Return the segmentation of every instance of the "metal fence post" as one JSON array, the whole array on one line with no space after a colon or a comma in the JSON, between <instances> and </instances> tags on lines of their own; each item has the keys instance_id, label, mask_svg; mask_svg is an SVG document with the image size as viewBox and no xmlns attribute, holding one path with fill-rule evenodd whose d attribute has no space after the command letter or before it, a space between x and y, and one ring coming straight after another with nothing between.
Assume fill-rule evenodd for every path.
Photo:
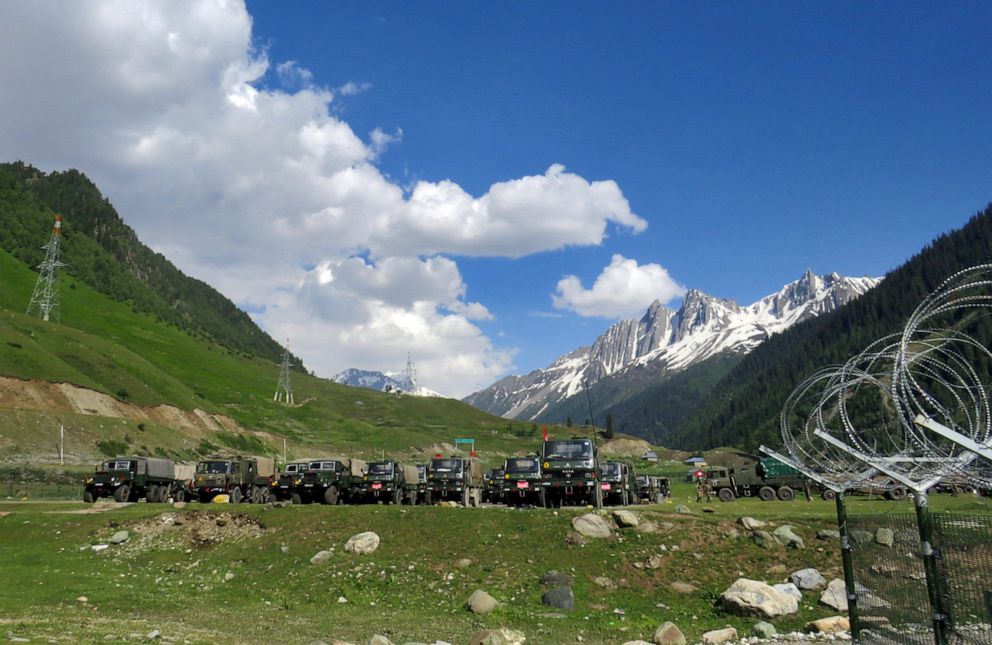
<instances>
[{"instance_id":1,"label":"metal fence post","mask_svg":"<svg viewBox=\"0 0 992 645\"><path fill-rule=\"evenodd\" d=\"M943 607L942 596L939 589L938 575L936 563L937 554L933 547L933 533L927 495L926 491L915 491L914 496L914 503L919 531L922 550L922 556L932 616L934 635L936 645L947 645L948 641L947 634L948 616Z\"/></svg>"},{"instance_id":2,"label":"metal fence post","mask_svg":"<svg viewBox=\"0 0 992 645\"><path fill-rule=\"evenodd\" d=\"M857 606L857 593L855 581L852 554L852 547L847 525L847 518L844 491L836 492L835 498L838 526L841 544L841 553L845 584L852 641L858 643L860 628Z\"/></svg>"}]
</instances>

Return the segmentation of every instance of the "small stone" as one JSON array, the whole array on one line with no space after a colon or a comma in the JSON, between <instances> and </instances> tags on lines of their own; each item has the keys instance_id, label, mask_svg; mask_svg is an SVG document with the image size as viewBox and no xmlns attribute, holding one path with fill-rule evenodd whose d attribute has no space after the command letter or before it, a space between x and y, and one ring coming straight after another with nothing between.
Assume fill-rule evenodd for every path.
<instances>
[{"instance_id":1,"label":"small stone","mask_svg":"<svg viewBox=\"0 0 992 645\"><path fill-rule=\"evenodd\" d=\"M632 641L627 641L622 644L623 645L652 645L649 642L641 640L630 640Z\"/></svg>"},{"instance_id":2,"label":"small stone","mask_svg":"<svg viewBox=\"0 0 992 645\"><path fill-rule=\"evenodd\" d=\"M740 532L735 528L731 528L725 533L725 537L729 539L736 539L740 536Z\"/></svg>"},{"instance_id":3,"label":"small stone","mask_svg":"<svg viewBox=\"0 0 992 645\"><path fill-rule=\"evenodd\" d=\"M129 539L129 532L126 530L122 530L117 532L110 538L109 542L112 544L121 544L125 542Z\"/></svg>"},{"instance_id":4,"label":"small stone","mask_svg":"<svg viewBox=\"0 0 992 645\"><path fill-rule=\"evenodd\" d=\"M92 545L90 548L95 552L99 552L107 549L110 546L107 544L99 544L95 545Z\"/></svg>"},{"instance_id":5,"label":"small stone","mask_svg":"<svg viewBox=\"0 0 992 645\"><path fill-rule=\"evenodd\" d=\"M455 562L455 567L459 569L464 569L470 567L472 564L472 560L468 558L461 558Z\"/></svg>"},{"instance_id":6,"label":"small stone","mask_svg":"<svg viewBox=\"0 0 992 645\"><path fill-rule=\"evenodd\" d=\"M380 546L380 537L374 532L369 531L357 534L348 539L344 547L346 551L361 555L373 553Z\"/></svg>"},{"instance_id":7,"label":"small stone","mask_svg":"<svg viewBox=\"0 0 992 645\"><path fill-rule=\"evenodd\" d=\"M566 544L578 546L583 546L587 543L585 538L582 535L575 531L569 531L566 535L565 540Z\"/></svg>"},{"instance_id":8,"label":"small stone","mask_svg":"<svg viewBox=\"0 0 992 645\"><path fill-rule=\"evenodd\" d=\"M310 559L310 563L316 565L322 564L330 560L333 554L331 551L325 550L321 550Z\"/></svg>"},{"instance_id":9,"label":"small stone","mask_svg":"<svg viewBox=\"0 0 992 645\"><path fill-rule=\"evenodd\" d=\"M339 604L345 604L349 601L343 596L339 596L337 600L338 605Z\"/></svg>"},{"instance_id":10,"label":"small stone","mask_svg":"<svg viewBox=\"0 0 992 645\"><path fill-rule=\"evenodd\" d=\"M645 568L652 570L657 570L663 565L664 561L663 556L656 554L649 557L649 558L645 563Z\"/></svg>"},{"instance_id":11,"label":"small stone","mask_svg":"<svg viewBox=\"0 0 992 645\"><path fill-rule=\"evenodd\" d=\"M88 597L84 595L82 596L77 597L76 601L82 604L86 604L88 601Z\"/></svg>"},{"instance_id":12,"label":"small stone","mask_svg":"<svg viewBox=\"0 0 992 645\"><path fill-rule=\"evenodd\" d=\"M836 530L824 529L817 531L815 538L822 540L840 540L840 532Z\"/></svg>"},{"instance_id":13,"label":"small stone","mask_svg":"<svg viewBox=\"0 0 992 645\"><path fill-rule=\"evenodd\" d=\"M526 638L523 632L507 628L501 628L497 629L488 629L480 631L473 635L469 641L469 645L524 645Z\"/></svg>"},{"instance_id":14,"label":"small stone","mask_svg":"<svg viewBox=\"0 0 992 645\"><path fill-rule=\"evenodd\" d=\"M707 645L714 645L737 639L737 630L732 627L727 627L727 628L705 632L702 636L702 642Z\"/></svg>"},{"instance_id":15,"label":"small stone","mask_svg":"<svg viewBox=\"0 0 992 645\"><path fill-rule=\"evenodd\" d=\"M543 575L540 579L540 583L543 585L552 586L571 586L574 582L573 577L563 572L552 570Z\"/></svg>"},{"instance_id":16,"label":"small stone","mask_svg":"<svg viewBox=\"0 0 992 645\"><path fill-rule=\"evenodd\" d=\"M640 521L639 516L634 512L627 510L615 510L612 515L614 520L620 528L639 526Z\"/></svg>"},{"instance_id":17,"label":"small stone","mask_svg":"<svg viewBox=\"0 0 992 645\"><path fill-rule=\"evenodd\" d=\"M891 547L894 543L895 536L893 530L885 527L880 527L875 534L875 540L879 545Z\"/></svg>"},{"instance_id":18,"label":"small stone","mask_svg":"<svg viewBox=\"0 0 992 645\"><path fill-rule=\"evenodd\" d=\"M754 518L745 516L738 519L738 523L744 528L751 531L765 527L767 524L766 522L758 520Z\"/></svg>"},{"instance_id":19,"label":"small stone","mask_svg":"<svg viewBox=\"0 0 992 645\"><path fill-rule=\"evenodd\" d=\"M850 627L849 620L843 616L832 616L815 620L809 623L805 627L807 631L812 632L828 634L838 633L844 631L849 631Z\"/></svg>"},{"instance_id":20,"label":"small stone","mask_svg":"<svg viewBox=\"0 0 992 645\"><path fill-rule=\"evenodd\" d=\"M175 502L172 504L173 508L180 509L185 508L185 507L187 503L183 501L181 502Z\"/></svg>"},{"instance_id":21,"label":"small stone","mask_svg":"<svg viewBox=\"0 0 992 645\"><path fill-rule=\"evenodd\" d=\"M575 531L588 538L608 538L613 536L613 527L602 517L593 513L586 513L586 514L573 518L571 523Z\"/></svg>"},{"instance_id":22,"label":"small stone","mask_svg":"<svg viewBox=\"0 0 992 645\"><path fill-rule=\"evenodd\" d=\"M485 591L477 589L471 594L466 603L467 608L475 614L482 615L489 613L501 605L498 601Z\"/></svg>"},{"instance_id":23,"label":"small stone","mask_svg":"<svg viewBox=\"0 0 992 645\"><path fill-rule=\"evenodd\" d=\"M768 532L761 530L754 530L752 536L755 544L761 548L768 549L776 549L779 545L778 541Z\"/></svg>"},{"instance_id":24,"label":"small stone","mask_svg":"<svg viewBox=\"0 0 992 645\"><path fill-rule=\"evenodd\" d=\"M611 590L616 588L615 584L610 578L602 576L593 578L593 582L598 586L605 589Z\"/></svg>"},{"instance_id":25,"label":"small stone","mask_svg":"<svg viewBox=\"0 0 992 645\"><path fill-rule=\"evenodd\" d=\"M685 594L690 594L695 592L697 588L694 585L680 581L677 581L670 584L670 588L674 591L678 593Z\"/></svg>"},{"instance_id":26,"label":"small stone","mask_svg":"<svg viewBox=\"0 0 992 645\"><path fill-rule=\"evenodd\" d=\"M291 551L287 545L281 545L280 548L280 552L283 554L287 554Z\"/></svg>"},{"instance_id":27,"label":"small stone","mask_svg":"<svg viewBox=\"0 0 992 645\"><path fill-rule=\"evenodd\" d=\"M381 635L375 635L368 640L368 645L393 645L391 640L385 636Z\"/></svg>"},{"instance_id":28,"label":"small stone","mask_svg":"<svg viewBox=\"0 0 992 645\"><path fill-rule=\"evenodd\" d=\"M641 521L638 525L634 527L634 531L639 534L654 534L658 532L659 528L657 524L653 522L649 521Z\"/></svg>"},{"instance_id":29,"label":"small stone","mask_svg":"<svg viewBox=\"0 0 992 645\"><path fill-rule=\"evenodd\" d=\"M542 599L542 604L557 609L568 611L574 610L575 606L575 600L573 590L568 586L559 586L551 589L543 594Z\"/></svg>"},{"instance_id":30,"label":"small stone","mask_svg":"<svg viewBox=\"0 0 992 645\"><path fill-rule=\"evenodd\" d=\"M156 629L149 632L145 635L146 639L151 640L156 640L161 638L161 630Z\"/></svg>"},{"instance_id":31,"label":"small stone","mask_svg":"<svg viewBox=\"0 0 992 645\"><path fill-rule=\"evenodd\" d=\"M765 639L770 639L777 634L777 630L772 624L765 621L758 621L752 628L753 635Z\"/></svg>"},{"instance_id":32,"label":"small stone","mask_svg":"<svg viewBox=\"0 0 992 645\"><path fill-rule=\"evenodd\" d=\"M679 505L674 508L674 512L680 514L691 514L692 510L688 506L684 505Z\"/></svg>"},{"instance_id":33,"label":"small stone","mask_svg":"<svg viewBox=\"0 0 992 645\"><path fill-rule=\"evenodd\" d=\"M234 573L232 572L226 572L224 576L224 581L226 582L232 580L236 577Z\"/></svg>"},{"instance_id":34,"label":"small stone","mask_svg":"<svg viewBox=\"0 0 992 645\"><path fill-rule=\"evenodd\" d=\"M666 622L657 628L653 636L653 640L656 645L686 645L687 641L685 637L678 627L673 622Z\"/></svg>"},{"instance_id":35,"label":"small stone","mask_svg":"<svg viewBox=\"0 0 992 645\"><path fill-rule=\"evenodd\" d=\"M822 575L816 568L807 568L793 572L790 576L790 581L802 590L813 590L825 588L827 583Z\"/></svg>"}]
</instances>

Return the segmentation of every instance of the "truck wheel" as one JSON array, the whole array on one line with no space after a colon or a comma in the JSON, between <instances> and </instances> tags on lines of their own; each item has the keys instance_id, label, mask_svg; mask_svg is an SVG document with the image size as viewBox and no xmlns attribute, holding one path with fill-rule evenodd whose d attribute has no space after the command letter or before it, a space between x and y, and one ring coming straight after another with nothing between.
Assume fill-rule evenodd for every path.
<instances>
[{"instance_id":1,"label":"truck wheel","mask_svg":"<svg viewBox=\"0 0 992 645\"><path fill-rule=\"evenodd\" d=\"M721 488L718 493L718 498L723 502L729 502L733 501L736 497L734 491L730 488Z\"/></svg>"},{"instance_id":2,"label":"truck wheel","mask_svg":"<svg viewBox=\"0 0 992 645\"><path fill-rule=\"evenodd\" d=\"M888 499L898 501L905 499L907 495L906 489L902 487L896 487L886 492L884 496Z\"/></svg>"},{"instance_id":3,"label":"truck wheel","mask_svg":"<svg viewBox=\"0 0 992 645\"><path fill-rule=\"evenodd\" d=\"M469 505L469 496L470 494L468 489L464 489L462 492L462 506L467 508Z\"/></svg>"},{"instance_id":4,"label":"truck wheel","mask_svg":"<svg viewBox=\"0 0 992 645\"><path fill-rule=\"evenodd\" d=\"M774 489L768 486L762 486L758 492L758 497L763 501L773 501L776 497L776 493Z\"/></svg>"},{"instance_id":5,"label":"truck wheel","mask_svg":"<svg viewBox=\"0 0 992 645\"><path fill-rule=\"evenodd\" d=\"M270 502L271 495L271 491L266 487L260 487L259 490L259 504L266 504Z\"/></svg>"},{"instance_id":6,"label":"truck wheel","mask_svg":"<svg viewBox=\"0 0 992 645\"><path fill-rule=\"evenodd\" d=\"M130 487L125 484L117 488L114 493L114 497L115 501L120 502L127 502L130 494Z\"/></svg>"},{"instance_id":7,"label":"truck wheel","mask_svg":"<svg viewBox=\"0 0 992 645\"><path fill-rule=\"evenodd\" d=\"M186 497L184 489L179 488L173 496L174 501L180 503L185 502Z\"/></svg>"},{"instance_id":8,"label":"truck wheel","mask_svg":"<svg viewBox=\"0 0 992 645\"><path fill-rule=\"evenodd\" d=\"M792 488L788 486L783 486L778 489L778 498L782 501L791 501L795 498L795 494Z\"/></svg>"},{"instance_id":9,"label":"truck wheel","mask_svg":"<svg viewBox=\"0 0 992 645\"><path fill-rule=\"evenodd\" d=\"M416 505L417 501L417 496L416 491L412 490L408 491L406 496L408 505L412 506Z\"/></svg>"},{"instance_id":10,"label":"truck wheel","mask_svg":"<svg viewBox=\"0 0 992 645\"><path fill-rule=\"evenodd\" d=\"M83 497L83 501L86 503L94 503L95 499L92 491L88 490L84 490Z\"/></svg>"},{"instance_id":11,"label":"truck wheel","mask_svg":"<svg viewBox=\"0 0 992 645\"><path fill-rule=\"evenodd\" d=\"M821 498L826 501L830 501L835 500L836 494L833 490L829 489L824 489L821 493Z\"/></svg>"},{"instance_id":12,"label":"truck wheel","mask_svg":"<svg viewBox=\"0 0 992 645\"><path fill-rule=\"evenodd\" d=\"M431 491L427 491L424 495L424 501L425 505L429 505L427 506L433 505L433 496Z\"/></svg>"},{"instance_id":13,"label":"truck wheel","mask_svg":"<svg viewBox=\"0 0 992 645\"><path fill-rule=\"evenodd\" d=\"M332 485L327 488L324 493L323 500L325 504L330 505L336 505L338 500L339 494L337 486Z\"/></svg>"},{"instance_id":14,"label":"truck wheel","mask_svg":"<svg viewBox=\"0 0 992 645\"><path fill-rule=\"evenodd\" d=\"M230 495L230 503L234 504L238 504L242 502L244 498L240 487L235 487Z\"/></svg>"},{"instance_id":15,"label":"truck wheel","mask_svg":"<svg viewBox=\"0 0 992 645\"><path fill-rule=\"evenodd\" d=\"M300 494L294 492L292 495L292 503L298 505L303 504L303 502L302 498Z\"/></svg>"},{"instance_id":16,"label":"truck wheel","mask_svg":"<svg viewBox=\"0 0 992 645\"><path fill-rule=\"evenodd\" d=\"M539 491L538 496L538 501L537 505L541 508L548 508L547 501L547 493L546 489L542 487Z\"/></svg>"}]
</instances>

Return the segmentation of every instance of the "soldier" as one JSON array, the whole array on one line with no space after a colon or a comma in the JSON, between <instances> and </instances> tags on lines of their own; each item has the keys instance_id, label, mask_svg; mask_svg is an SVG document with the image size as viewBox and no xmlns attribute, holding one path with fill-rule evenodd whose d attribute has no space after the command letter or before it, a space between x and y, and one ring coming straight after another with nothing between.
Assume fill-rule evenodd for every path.
<instances>
[{"instance_id":1,"label":"soldier","mask_svg":"<svg viewBox=\"0 0 992 645\"><path fill-rule=\"evenodd\" d=\"M804 478L803 483L803 491L807 502L812 501L812 497L810 484L809 480Z\"/></svg>"},{"instance_id":2,"label":"soldier","mask_svg":"<svg viewBox=\"0 0 992 645\"><path fill-rule=\"evenodd\" d=\"M703 477L697 479L696 491L697 495L696 502L701 504L703 500L704 489L705 491L704 481Z\"/></svg>"},{"instance_id":3,"label":"soldier","mask_svg":"<svg viewBox=\"0 0 992 645\"><path fill-rule=\"evenodd\" d=\"M708 479L704 478L703 483L704 489L704 493L706 498L706 502L710 503L712 499L712 487Z\"/></svg>"}]
</instances>

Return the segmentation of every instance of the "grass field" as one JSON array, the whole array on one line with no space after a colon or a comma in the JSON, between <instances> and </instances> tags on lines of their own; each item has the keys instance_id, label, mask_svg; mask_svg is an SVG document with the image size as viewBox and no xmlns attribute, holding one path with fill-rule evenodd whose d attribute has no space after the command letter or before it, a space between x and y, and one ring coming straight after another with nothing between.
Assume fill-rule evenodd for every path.
<instances>
[{"instance_id":1,"label":"grass field","mask_svg":"<svg viewBox=\"0 0 992 645\"><path fill-rule=\"evenodd\" d=\"M660 526L658 534L638 534L627 528L616 540L590 540L586 546L567 545L564 539L578 508L559 511L366 506L350 507L292 506L268 510L258 506L190 505L180 510L142 503L94 514L78 503L0 503L0 553L4 582L0 589L0 628L15 635L59 642L108 642L139 638L158 628L166 640L211 643L303 643L340 638L361 644L378 632L397 642L445 640L460 644L481 627L512 627L523 631L533 643L616 643L650 636L659 624L672 619L693 643L707 630L732 625L746 635L756 619L733 616L713 606L717 596L739 576L779 583L789 574L768 571L779 564L788 572L813 565L828 577L841 575L838 544L814 539L815 530L834 527L833 503L820 501L783 503L746 500L708 505L715 512L705 515L693 500L691 515L674 514L674 505L693 495L691 486L679 483L673 502L634 509ZM806 540L805 550L761 550L744 534L731 538L735 520L743 514L794 527ZM575 577L576 610L565 616L542 606L540 576L552 569ZM773 621L781 632L800 628L810 619L836 613L816 603L817 595L808 591L798 614ZM344 552L343 545L352 534L374 529L383 541L377 552L363 557ZM933 508L985 513L991 510L985 498L934 496ZM485 617L476 617L463 607L473 590L485 589L504 605ZM912 505L861 497L851 499L851 513L906 512ZM120 527L131 531L130 541L95 553L89 546L107 541ZM335 551L327 563L312 566L308 560L323 548ZM656 553L663 556L658 570L634 567ZM691 594L679 594L668 586L678 580L697 587ZM598 586L596 577L608 578L613 588ZM455 566L462 557L472 561L466 568ZM184 525L169 524L178 516Z\"/></svg>"}]
</instances>

